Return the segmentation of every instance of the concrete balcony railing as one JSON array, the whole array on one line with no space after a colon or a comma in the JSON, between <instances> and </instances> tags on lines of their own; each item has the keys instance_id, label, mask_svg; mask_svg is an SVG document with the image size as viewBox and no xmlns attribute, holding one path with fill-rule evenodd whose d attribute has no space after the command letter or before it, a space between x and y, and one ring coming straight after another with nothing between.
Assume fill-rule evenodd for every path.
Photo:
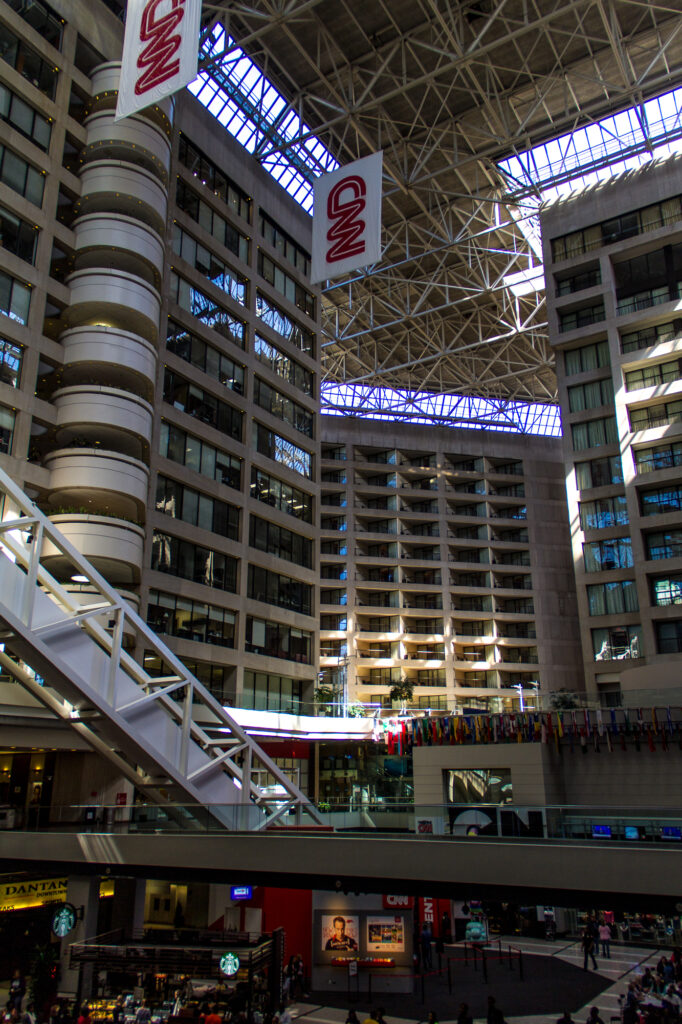
<instances>
[{"instance_id":1,"label":"concrete balcony railing","mask_svg":"<svg viewBox=\"0 0 682 1024\"><path fill-rule=\"evenodd\" d=\"M146 507L149 477L149 469L140 461L132 457L98 448L62 448L49 453L43 460L45 466L50 472L50 492L58 497L59 505L92 506L94 511L103 511L135 518L143 513Z\"/></svg>"},{"instance_id":2,"label":"concrete balcony railing","mask_svg":"<svg viewBox=\"0 0 682 1024\"><path fill-rule=\"evenodd\" d=\"M112 327L101 326L93 327L76 327L63 333L60 339L64 354L65 373L64 380L68 384L68 373L83 375L91 372L95 378L114 388L127 383L135 383L140 391L150 392L155 383L157 358L155 349L150 343L137 335Z\"/></svg>"},{"instance_id":3,"label":"concrete balcony railing","mask_svg":"<svg viewBox=\"0 0 682 1024\"><path fill-rule=\"evenodd\" d=\"M84 123L87 133L87 141L85 152L85 160L119 159L138 163L157 175L163 183L167 185L170 166L171 148L170 140L163 128L154 124L138 115L132 115L115 123L113 109L97 111L86 117Z\"/></svg>"},{"instance_id":4,"label":"concrete balcony railing","mask_svg":"<svg viewBox=\"0 0 682 1024\"><path fill-rule=\"evenodd\" d=\"M167 193L156 177L141 167L118 160L95 160L84 166L80 174L81 188L81 197L76 206L78 213L84 215L105 210L115 210L144 222L160 233L164 232L167 204Z\"/></svg>"},{"instance_id":5,"label":"concrete balcony railing","mask_svg":"<svg viewBox=\"0 0 682 1024\"><path fill-rule=\"evenodd\" d=\"M104 261L110 260L113 268L144 278L149 284L159 287L163 271L164 255L163 241L154 229L130 217L116 213L101 212L79 217L72 226L75 234L75 256L76 266L79 270L102 266Z\"/></svg>"},{"instance_id":6,"label":"concrete balcony railing","mask_svg":"<svg viewBox=\"0 0 682 1024\"><path fill-rule=\"evenodd\" d=\"M142 335L147 341L155 342L157 338L161 300L157 290L139 278L121 271L100 267L77 271L66 279L71 292L70 305L63 315L68 327L87 325L100 325L117 327Z\"/></svg>"},{"instance_id":7,"label":"concrete balcony railing","mask_svg":"<svg viewBox=\"0 0 682 1024\"><path fill-rule=\"evenodd\" d=\"M57 412L56 436L59 443L68 443L76 436L85 433L105 442L112 431L133 435L147 444L151 441L153 409L149 403L128 391L96 385L76 385L59 389L53 393L52 400Z\"/></svg>"},{"instance_id":8,"label":"concrete balcony railing","mask_svg":"<svg viewBox=\"0 0 682 1024\"><path fill-rule=\"evenodd\" d=\"M144 545L144 530L134 523L111 517L76 513L61 513L50 517L63 535L113 584L134 584L138 582L143 561ZM41 561L58 577L69 570L69 563L51 541L44 541Z\"/></svg>"}]
</instances>

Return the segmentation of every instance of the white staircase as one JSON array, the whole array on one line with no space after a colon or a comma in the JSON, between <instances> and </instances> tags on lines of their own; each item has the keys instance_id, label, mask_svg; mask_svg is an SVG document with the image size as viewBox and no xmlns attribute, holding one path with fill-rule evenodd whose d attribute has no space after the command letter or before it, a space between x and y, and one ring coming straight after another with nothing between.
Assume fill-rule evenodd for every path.
<instances>
[{"instance_id":1,"label":"white staircase","mask_svg":"<svg viewBox=\"0 0 682 1024\"><path fill-rule=\"evenodd\" d=\"M199 822L229 829L262 830L293 810L298 822L303 812L316 823L323 823L305 794L272 761L207 690L1 469L2 521L0 525L0 645L0 665L56 715L78 732L97 752L106 757L151 801L172 809L175 819L195 828ZM88 604L84 605L49 573L40 559L46 547L53 556L55 547L66 558L72 576L87 579ZM150 653L168 667L168 674L160 678L148 675L141 660ZM275 779L267 792L256 783L267 774Z\"/></svg>"}]
</instances>

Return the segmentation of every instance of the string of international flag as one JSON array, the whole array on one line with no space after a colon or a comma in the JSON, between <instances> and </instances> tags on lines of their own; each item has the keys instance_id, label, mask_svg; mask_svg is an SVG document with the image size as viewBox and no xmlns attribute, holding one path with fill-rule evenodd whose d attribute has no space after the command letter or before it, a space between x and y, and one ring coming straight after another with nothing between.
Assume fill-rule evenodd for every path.
<instances>
[{"instance_id":1,"label":"string of international flag","mask_svg":"<svg viewBox=\"0 0 682 1024\"><path fill-rule=\"evenodd\" d=\"M416 746L493 744L508 743L539 743L554 746L559 754L564 749L596 752L648 748L652 753L659 749L665 751L675 744L682 750L682 708L654 707L630 709L576 709L545 712L531 711L505 713L410 717L377 720L374 731L374 740L387 744L389 754L402 755L409 753ZM673 709L681 714L673 716Z\"/></svg>"}]
</instances>

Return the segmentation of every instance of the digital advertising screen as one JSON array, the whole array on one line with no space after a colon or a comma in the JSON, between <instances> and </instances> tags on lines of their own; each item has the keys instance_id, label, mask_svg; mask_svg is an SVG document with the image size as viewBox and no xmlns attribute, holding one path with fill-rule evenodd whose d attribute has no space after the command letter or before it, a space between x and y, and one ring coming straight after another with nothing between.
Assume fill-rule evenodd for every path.
<instances>
[{"instance_id":1,"label":"digital advertising screen","mask_svg":"<svg viewBox=\"0 0 682 1024\"><path fill-rule=\"evenodd\" d=\"M367 951L375 953L394 953L405 952L405 940L404 919L402 915L393 916L367 916Z\"/></svg>"}]
</instances>

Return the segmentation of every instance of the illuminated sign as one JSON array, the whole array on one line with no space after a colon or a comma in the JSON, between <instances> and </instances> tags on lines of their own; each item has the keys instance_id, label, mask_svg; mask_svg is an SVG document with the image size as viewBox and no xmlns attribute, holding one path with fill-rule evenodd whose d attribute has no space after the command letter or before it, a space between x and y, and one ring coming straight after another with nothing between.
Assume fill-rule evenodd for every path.
<instances>
[{"instance_id":1,"label":"illuminated sign","mask_svg":"<svg viewBox=\"0 0 682 1024\"><path fill-rule=\"evenodd\" d=\"M238 972L240 965L240 960L236 954L230 952L222 955L220 962L220 967L223 973L229 977L234 975Z\"/></svg>"},{"instance_id":2,"label":"illuminated sign","mask_svg":"<svg viewBox=\"0 0 682 1024\"><path fill-rule=\"evenodd\" d=\"M231 900L250 900L253 895L253 886L231 886Z\"/></svg>"},{"instance_id":3,"label":"illuminated sign","mask_svg":"<svg viewBox=\"0 0 682 1024\"><path fill-rule=\"evenodd\" d=\"M50 903L65 902L67 887L67 878L52 878L51 879L25 880L0 884L0 912L38 907Z\"/></svg>"},{"instance_id":4,"label":"illuminated sign","mask_svg":"<svg viewBox=\"0 0 682 1024\"><path fill-rule=\"evenodd\" d=\"M67 903L57 909L53 915L51 923L51 928L54 935L60 938L67 936L72 931L76 924L77 920L77 911L71 903Z\"/></svg>"}]
</instances>

